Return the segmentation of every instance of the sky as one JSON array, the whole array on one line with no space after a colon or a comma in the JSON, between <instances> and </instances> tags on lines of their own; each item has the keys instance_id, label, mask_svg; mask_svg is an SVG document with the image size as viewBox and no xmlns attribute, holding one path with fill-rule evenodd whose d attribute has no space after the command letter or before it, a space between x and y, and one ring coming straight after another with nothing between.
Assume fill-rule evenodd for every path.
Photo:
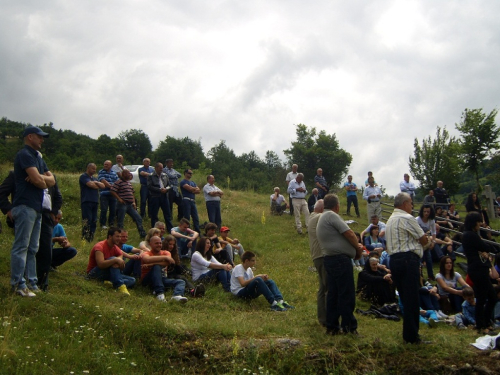
<instances>
[{"instance_id":1,"label":"sky","mask_svg":"<svg viewBox=\"0 0 500 375\"><path fill-rule=\"evenodd\" d=\"M294 0L240 1L147 0L19 1L0 0L0 116L15 121L36 124L53 123L56 129L69 129L95 138L104 133L114 138L123 130L142 129L150 138L154 148L167 136L200 140L205 152L222 140L238 155L254 150L262 159L268 149L274 151L285 161L284 151L296 140L295 125L302 124L336 135L341 147L353 155L349 172L358 185L363 183L369 169L390 194L397 193L413 149L414 140L435 136L437 126L446 127L452 135L458 135L455 126L465 108L482 108L488 113L499 106L500 47L500 1L412 1L320 0L308 2Z\"/></svg>"}]
</instances>

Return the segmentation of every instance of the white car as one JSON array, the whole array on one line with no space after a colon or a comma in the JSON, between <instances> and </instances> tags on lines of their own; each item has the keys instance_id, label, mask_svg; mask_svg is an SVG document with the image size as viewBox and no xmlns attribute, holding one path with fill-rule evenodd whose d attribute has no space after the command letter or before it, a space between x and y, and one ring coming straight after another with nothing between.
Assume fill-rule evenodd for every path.
<instances>
[{"instance_id":1,"label":"white car","mask_svg":"<svg viewBox=\"0 0 500 375\"><path fill-rule=\"evenodd\" d=\"M124 168L125 168L131 172L133 178L132 178L131 182L135 184L135 183L140 184L139 173L138 169L142 167L142 165L125 165Z\"/></svg>"}]
</instances>

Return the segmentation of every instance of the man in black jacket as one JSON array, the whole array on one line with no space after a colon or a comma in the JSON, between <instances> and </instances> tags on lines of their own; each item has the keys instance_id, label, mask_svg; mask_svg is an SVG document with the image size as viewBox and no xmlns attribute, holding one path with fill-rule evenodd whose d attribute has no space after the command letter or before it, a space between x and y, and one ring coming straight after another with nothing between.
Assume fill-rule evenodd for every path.
<instances>
[{"instance_id":1,"label":"man in black jacket","mask_svg":"<svg viewBox=\"0 0 500 375\"><path fill-rule=\"evenodd\" d=\"M148 176L147 184L150 194L151 226L153 228L158 220L159 209L162 209L164 220L167 226L167 231L169 234L173 226L171 220L171 214L168 196L168 192L171 188L167 174L163 172L163 164L159 162L155 164L155 172Z\"/></svg>"}]
</instances>

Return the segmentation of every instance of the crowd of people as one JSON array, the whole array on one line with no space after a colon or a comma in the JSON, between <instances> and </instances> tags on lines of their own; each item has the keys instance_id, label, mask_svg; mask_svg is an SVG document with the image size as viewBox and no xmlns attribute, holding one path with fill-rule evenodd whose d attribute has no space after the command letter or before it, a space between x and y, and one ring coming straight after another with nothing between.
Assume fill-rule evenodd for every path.
<instances>
[{"instance_id":1,"label":"crowd of people","mask_svg":"<svg viewBox=\"0 0 500 375\"><path fill-rule=\"evenodd\" d=\"M446 319L453 313L458 329L472 324L482 334L494 334L494 320L498 315L500 256L496 257L493 267L491 253L497 251L480 237L490 238L489 218L475 193L471 193L466 205L467 214L463 224L440 180L425 199L416 218L413 214L415 187L408 174L404 175L394 202L394 210L387 223L383 223L381 201L383 194L370 171L361 195L366 202L369 225L361 234L355 233L340 216L340 202L337 195L329 193L330 188L321 168L317 169L310 197L302 175L295 163L286 178L288 202L276 186L270 198L271 213L281 215L288 212L294 216L296 233L308 232L311 255L319 280L317 299L317 319L329 335L358 334L358 323L354 313L357 295L377 306L398 302L403 318L403 340L408 343L422 343L418 323ZM115 164L106 159L98 172L95 163L89 163L79 179L82 217L82 239L93 243L98 222L107 237L92 246L86 271L87 278L101 280L125 295L138 283L150 288L157 301L165 302L167 289L173 289L170 300L185 304L189 298L204 296L206 285L215 281L220 283L224 291L242 298L255 298L263 294L274 312L294 309L284 298L276 283L266 274L253 275L256 254L245 250L238 239L229 237L230 228L222 226L221 199L225 193L215 185L215 176L207 175L207 183L201 190L192 179L193 170L175 171L172 158L152 165L147 157L139 171L140 187L140 206L136 202L131 172L123 165L123 155L117 155ZM62 196L55 177L46 164L40 151L47 134L37 127L28 126L23 133L25 147L16 154L14 168L0 188L0 207L14 227L15 238L11 252L11 285L14 292L23 297L35 297L37 292L47 289L49 272L75 256L77 251L70 243L60 222L62 218ZM346 215L351 216L351 205L359 219L358 187L350 174L343 185L347 198ZM124 227L125 214L130 216L143 240L137 248L127 243L128 233ZM200 225L195 197L203 191L209 222ZM467 257L467 278L455 271L456 252ZM449 232L460 228L461 244L449 237ZM177 206L177 227L173 223L173 203ZM440 272L434 276L433 262L440 262ZM152 228L146 232L144 221L150 219ZM358 273L357 292L355 286L353 266ZM158 218L161 207L163 222ZM235 265L236 255L241 264ZM427 279L422 276L426 267Z\"/></svg>"}]
</instances>

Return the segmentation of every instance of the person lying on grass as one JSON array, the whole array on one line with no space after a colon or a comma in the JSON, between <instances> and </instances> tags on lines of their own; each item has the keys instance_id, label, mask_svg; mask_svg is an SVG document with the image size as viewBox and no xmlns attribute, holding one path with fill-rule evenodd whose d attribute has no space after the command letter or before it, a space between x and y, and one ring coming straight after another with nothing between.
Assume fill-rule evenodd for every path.
<instances>
[{"instance_id":1,"label":"person lying on grass","mask_svg":"<svg viewBox=\"0 0 500 375\"><path fill-rule=\"evenodd\" d=\"M285 302L281 293L273 280L271 280L267 274L261 274L254 276L252 269L256 263L256 256L253 252L245 251L241 257L242 264L237 265L233 270L231 277L231 292L238 297L248 299L254 299L263 294L271 306L271 310L278 311L284 311L295 308L294 307Z\"/></svg>"}]
</instances>

